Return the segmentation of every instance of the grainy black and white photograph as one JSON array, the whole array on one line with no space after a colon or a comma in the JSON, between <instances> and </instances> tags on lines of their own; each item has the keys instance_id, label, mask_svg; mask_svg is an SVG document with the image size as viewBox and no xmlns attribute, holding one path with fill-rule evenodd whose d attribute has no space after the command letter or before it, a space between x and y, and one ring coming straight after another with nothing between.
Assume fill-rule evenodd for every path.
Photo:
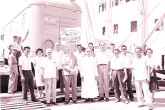
<instances>
[{"instance_id":1,"label":"grainy black and white photograph","mask_svg":"<svg viewBox=\"0 0 165 110\"><path fill-rule=\"evenodd\" d=\"M165 0L0 0L0 87L0 109L5 110L165 110L165 29Z\"/></svg>"}]
</instances>

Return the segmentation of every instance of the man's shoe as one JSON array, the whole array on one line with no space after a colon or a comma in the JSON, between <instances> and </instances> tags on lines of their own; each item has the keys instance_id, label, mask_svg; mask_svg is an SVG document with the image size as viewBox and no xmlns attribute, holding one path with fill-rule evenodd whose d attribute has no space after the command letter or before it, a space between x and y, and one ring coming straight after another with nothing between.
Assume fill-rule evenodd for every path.
<instances>
[{"instance_id":1,"label":"man's shoe","mask_svg":"<svg viewBox=\"0 0 165 110\"><path fill-rule=\"evenodd\" d=\"M125 100L124 103L127 104L129 103L128 100Z\"/></svg>"},{"instance_id":2,"label":"man's shoe","mask_svg":"<svg viewBox=\"0 0 165 110\"><path fill-rule=\"evenodd\" d=\"M50 103L46 103L46 106L50 106L51 104Z\"/></svg>"},{"instance_id":3,"label":"man's shoe","mask_svg":"<svg viewBox=\"0 0 165 110\"><path fill-rule=\"evenodd\" d=\"M14 94L14 92L8 92L8 94Z\"/></svg>"},{"instance_id":4,"label":"man's shoe","mask_svg":"<svg viewBox=\"0 0 165 110\"><path fill-rule=\"evenodd\" d=\"M138 105L138 108L144 107L146 105Z\"/></svg>"},{"instance_id":5,"label":"man's shoe","mask_svg":"<svg viewBox=\"0 0 165 110\"><path fill-rule=\"evenodd\" d=\"M64 105L65 104L68 104L69 102L70 101L65 101Z\"/></svg>"},{"instance_id":6,"label":"man's shoe","mask_svg":"<svg viewBox=\"0 0 165 110\"><path fill-rule=\"evenodd\" d=\"M73 103L77 104L77 101L73 101Z\"/></svg>"},{"instance_id":7,"label":"man's shoe","mask_svg":"<svg viewBox=\"0 0 165 110\"><path fill-rule=\"evenodd\" d=\"M95 102L96 101L92 98L91 97L91 102Z\"/></svg>"},{"instance_id":8,"label":"man's shoe","mask_svg":"<svg viewBox=\"0 0 165 110\"><path fill-rule=\"evenodd\" d=\"M58 103L54 102L51 103L54 105L58 105Z\"/></svg>"},{"instance_id":9,"label":"man's shoe","mask_svg":"<svg viewBox=\"0 0 165 110\"><path fill-rule=\"evenodd\" d=\"M106 102L110 101L109 100L109 98L106 98Z\"/></svg>"},{"instance_id":10,"label":"man's shoe","mask_svg":"<svg viewBox=\"0 0 165 110\"><path fill-rule=\"evenodd\" d=\"M30 101L36 102L40 102L39 101L38 99L34 99Z\"/></svg>"},{"instance_id":11,"label":"man's shoe","mask_svg":"<svg viewBox=\"0 0 165 110\"><path fill-rule=\"evenodd\" d=\"M27 100L23 100L23 104L26 105L27 105Z\"/></svg>"},{"instance_id":12,"label":"man's shoe","mask_svg":"<svg viewBox=\"0 0 165 110\"><path fill-rule=\"evenodd\" d=\"M89 102L90 101L89 97L87 100L86 98L84 102Z\"/></svg>"},{"instance_id":13,"label":"man's shoe","mask_svg":"<svg viewBox=\"0 0 165 110\"><path fill-rule=\"evenodd\" d=\"M97 100L100 101L105 100L103 99L105 98L101 97Z\"/></svg>"},{"instance_id":14,"label":"man's shoe","mask_svg":"<svg viewBox=\"0 0 165 110\"><path fill-rule=\"evenodd\" d=\"M134 98L130 98L131 101L134 101Z\"/></svg>"},{"instance_id":15,"label":"man's shoe","mask_svg":"<svg viewBox=\"0 0 165 110\"><path fill-rule=\"evenodd\" d=\"M116 99L115 102L116 103L120 102L120 99Z\"/></svg>"}]
</instances>

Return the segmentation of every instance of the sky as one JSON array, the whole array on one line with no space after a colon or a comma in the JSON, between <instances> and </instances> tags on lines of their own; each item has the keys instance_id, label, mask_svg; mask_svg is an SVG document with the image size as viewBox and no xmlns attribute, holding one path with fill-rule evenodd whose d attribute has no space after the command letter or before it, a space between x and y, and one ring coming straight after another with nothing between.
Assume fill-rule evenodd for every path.
<instances>
[{"instance_id":1,"label":"sky","mask_svg":"<svg viewBox=\"0 0 165 110\"><path fill-rule=\"evenodd\" d=\"M0 0L0 17L1 15L0 22L0 33L1 35L3 31L3 27L14 18L17 14L21 12L21 10L23 10L27 5L27 1L29 0Z\"/></svg>"},{"instance_id":2,"label":"sky","mask_svg":"<svg viewBox=\"0 0 165 110\"><path fill-rule=\"evenodd\" d=\"M16 15L22 11L27 5L28 7L28 4L32 1L38 1L36 0L0 0L0 18L1 16L0 21L0 35L3 34L3 27L9 23L15 16L16 18ZM76 0L76 2L78 2L81 0ZM69 1L67 0L62 0L65 1ZM63 1L61 0L60 0L58 1Z\"/></svg>"}]
</instances>

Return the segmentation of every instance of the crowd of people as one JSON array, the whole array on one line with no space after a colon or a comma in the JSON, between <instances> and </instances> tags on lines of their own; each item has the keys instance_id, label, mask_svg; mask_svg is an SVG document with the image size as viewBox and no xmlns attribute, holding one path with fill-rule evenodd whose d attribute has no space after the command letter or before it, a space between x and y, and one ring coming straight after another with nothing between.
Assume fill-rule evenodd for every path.
<instances>
[{"instance_id":1,"label":"crowd of people","mask_svg":"<svg viewBox=\"0 0 165 110\"><path fill-rule=\"evenodd\" d=\"M85 102L95 102L97 97L97 101L103 101L101 100L109 101L109 92L112 87L114 89L115 99L116 103L121 101L127 105L130 101L134 101L134 96L132 90L132 82L134 81L135 84L138 103L138 107L142 107L147 104L151 108L153 105L155 91L157 90L157 82L155 72L154 58L152 56L153 51L150 47L143 55L142 52L142 48L138 47L135 48L135 53L133 54L127 51L127 46L122 44L121 49L116 49L114 44L112 43L109 45L110 49L105 48L105 43L100 41L99 46L99 50L95 51L93 43L89 43L87 48L83 48L81 44L77 44L77 51L73 52L70 46L65 46L63 50L60 49L60 43L58 42L55 43L55 49L53 50L49 48L45 52L40 48L36 50L36 56L32 61L29 56L30 51L30 47L25 46L22 53L20 53L21 45L24 40L20 40L20 46L16 46L14 42L10 47L11 52L8 61L10 69L10 73L8 93L13 93L17 89L18 71L20 74L22 83L23 99L24 104L27 104L27 93L29 88L31 95L31 101L40 101L35 97L34 90L33 80L35 77L38 92L38 97L46 97L46 104L48 107L51 103L57 106L56 97L56 92L57 81L60 80L60 88L61 92L65 93L65 104L68 104L70 101L70 86L71 84L72 92L71 90L73 103L77 104L77 75L79 74L81 77L81 98L85 98ZM32 67L32 63L35 70L35 76L32 71ZM45 90L45 95L43 91L43 90ZM119 98L121 94L121 99Z\"/></svg>"}]
</instances>

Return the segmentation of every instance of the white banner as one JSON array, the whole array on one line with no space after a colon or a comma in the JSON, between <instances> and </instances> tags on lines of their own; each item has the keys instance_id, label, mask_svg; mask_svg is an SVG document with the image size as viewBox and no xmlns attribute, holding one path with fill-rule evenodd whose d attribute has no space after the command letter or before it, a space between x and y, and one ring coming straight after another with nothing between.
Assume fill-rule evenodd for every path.
<instances>
[{"instance_id":1,"label":"white banner","mask_svg":"<svg viewBox=\"0 0 165 110\"><path fill-rule=\"evenodd\" d=\"M61 45L66 45L75 44L79 43L79 42L81 39L81 28L61 28L60 31L60 37Z\"/></svg>"}]
</instances>

